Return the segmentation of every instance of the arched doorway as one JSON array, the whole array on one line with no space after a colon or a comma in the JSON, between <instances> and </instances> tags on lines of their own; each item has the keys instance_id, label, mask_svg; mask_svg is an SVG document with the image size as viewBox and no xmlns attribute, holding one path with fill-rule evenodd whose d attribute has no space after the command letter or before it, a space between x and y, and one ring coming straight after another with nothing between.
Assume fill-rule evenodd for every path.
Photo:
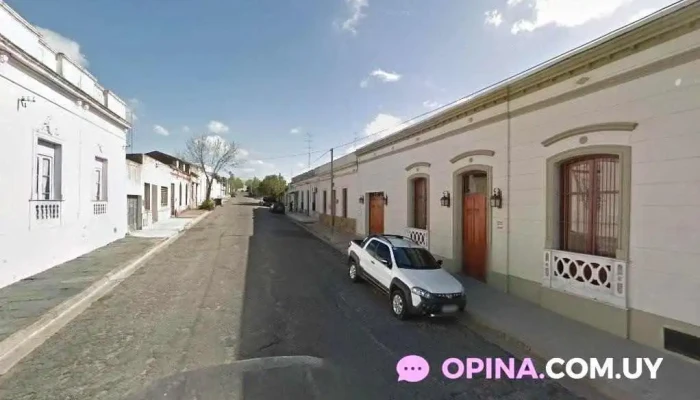
<instances>
[{"instance_id":1,"label":"arched doorway","mask_svg":"<svg viewBox=\"0 0 700 400\"><path fill-rule=\"evenodd\" d=\"M488 243L487 226L489 206L488 200L489 186L488 175L486 171L478 170L470 170L460 175L459 179L461 192L461 196L456 200L461 202L461 249L462 271L469 276L482 281L486 281L488 256Z\"/></svg>"}]
</instances>

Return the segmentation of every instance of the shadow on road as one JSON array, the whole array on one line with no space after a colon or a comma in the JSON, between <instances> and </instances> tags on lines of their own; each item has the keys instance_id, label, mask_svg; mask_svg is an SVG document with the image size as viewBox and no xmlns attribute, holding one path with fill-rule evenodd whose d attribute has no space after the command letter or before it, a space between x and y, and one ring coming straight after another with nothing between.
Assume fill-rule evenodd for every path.
<instances>
[{"instance_id":1,"label":"shadow on road","mask_svg":"<svg viewBox=\"0 0 700 400\"><path fill-rule=\"evenodd\" d=\"M301 336L307 333L312 336L316 330L309 323L309 319L298 314L313 313L312 309L299 304L308 301L314 302L318 300L305 294L305 282L309 260L304 256L319 246L319 242L305 231L288 220L284 215L273 214L266 207L253 210L254 227L249 242L238 359L261 359L261 368L243 372L242 385L243 398L247 400L290 399L350 399L356 397L344 395L342 387L341 372L328 360L324 360L312 344ZM276 366L280 359L290 360L284 367ZM308 362L309 358L316 362Z\"/></svg>"},{"instance_id":2,"label":"shadow on road","mask_svg":"<svg viewBox=\"0 0 700 400\"><path fill-rule=\"evenodd\" d=\"M445 399L541 398L573 400L579 398L564 390L557 382L536 380L488 380L481 376L470 379L447 380L440 372L442 361L454 357L505 358L513 356L449 319L417 318L411 321L399 321L391 316L388 298L380 294L368 284L352 284L346 277L344 256L283 215L273 214L266 208L253 209L253 233L249 239L238 352L238 360L259 359L260 367L244 371L240 382L244 400L295 399ZM396 361L409 354L423 355L430 362L430 375L419 383L397 382ZM276 364L281 357L290 361L282 367ZM305 364L299 360L316 360Z\"/></svg>"}]
</instances>

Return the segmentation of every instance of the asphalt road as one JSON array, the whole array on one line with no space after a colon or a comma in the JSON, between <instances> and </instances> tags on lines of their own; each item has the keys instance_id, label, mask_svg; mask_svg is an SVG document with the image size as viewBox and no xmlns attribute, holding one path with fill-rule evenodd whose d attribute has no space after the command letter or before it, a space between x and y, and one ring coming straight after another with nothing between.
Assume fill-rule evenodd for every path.
<instances>
[{"instance_id":1,"label":"asphalt road","mask_svg":"<svg viewBox=\"0 0 700 400\"><path fill-rule=\"evenodd\" d=\"M450 357L511 357L452 319L418 319L402 322L391 317L388 299L366 284L353 284L347 279L344 257L286 218L252 205L228 203L184 235L164 253L147 264L105 298L95 304L0 379L0 399L250 399L579 399L554 381L526 379L519 380L447 379L440 373L441 362ZM409 354L419 354L430 362L430 375L420 383L397 382L396 361Z\"/></svg>"}]
</instances>

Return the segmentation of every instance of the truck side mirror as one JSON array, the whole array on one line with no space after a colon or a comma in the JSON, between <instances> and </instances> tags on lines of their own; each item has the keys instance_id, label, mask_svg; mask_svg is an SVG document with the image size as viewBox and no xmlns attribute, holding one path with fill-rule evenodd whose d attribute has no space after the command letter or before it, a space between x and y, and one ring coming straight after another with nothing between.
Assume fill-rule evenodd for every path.
<instances>
[{"instance_id":1,"label":"truck side mirror","mask_svg":"<svg viewBox=\"0 0 700 400\"><path fill-rule=\"evenodd\" d=\"M437 264L440 266L444 265L443 264L443 260L437 260Z\"/></svg>"},{"instance_id":2,"label":"truck side mirror","mask_svg":"<svg viewBox=\"0 0 700 400\"><path fill-rule=\"evenodd\" d=\"M385 259L381 259L380 262L385 265L385 266L390 267L390 261Z\"/></svg>"}]
</instances>

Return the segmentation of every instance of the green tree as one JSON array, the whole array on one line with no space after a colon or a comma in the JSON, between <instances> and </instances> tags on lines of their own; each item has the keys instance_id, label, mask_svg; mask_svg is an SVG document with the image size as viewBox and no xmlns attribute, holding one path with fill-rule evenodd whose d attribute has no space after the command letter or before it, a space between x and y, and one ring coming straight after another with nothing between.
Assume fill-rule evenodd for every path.
<instances>
[{"instance_id":1,"label":"green tree","mask_svg":"<svg viewBox=\"0 0 700 400\"><path fill-rule=\"evenodd\" d=\"M259 188L261 181L256 177L255 177L245 182L248 188L248 192L253 196L256 196L260 194L259 192Z\"/></svg>"},{"instance_id":2,"label":"green tree","mask_svg":"<svg viewBox=\"0 0 700 400\"><path fill-rule=\"evenodd\" d=\"M240 178L231 176L233 177L228 177L228 186L231 191L232 192L237 191L243 188L244 187L244 183L243 182Z\"/></svg>"},{"instance_id":3,"label":"green tree","mask_svg":"<svg viewBox=\"0 0 700 400\"><path fill-rule=\"evenodd\" d=\"M261 182L259 188L260 193L264 196L269 196L279 200L282 196L286 190L287 184L284 178L280 175L267 175Z\"/></svg>"}]
</instances>

